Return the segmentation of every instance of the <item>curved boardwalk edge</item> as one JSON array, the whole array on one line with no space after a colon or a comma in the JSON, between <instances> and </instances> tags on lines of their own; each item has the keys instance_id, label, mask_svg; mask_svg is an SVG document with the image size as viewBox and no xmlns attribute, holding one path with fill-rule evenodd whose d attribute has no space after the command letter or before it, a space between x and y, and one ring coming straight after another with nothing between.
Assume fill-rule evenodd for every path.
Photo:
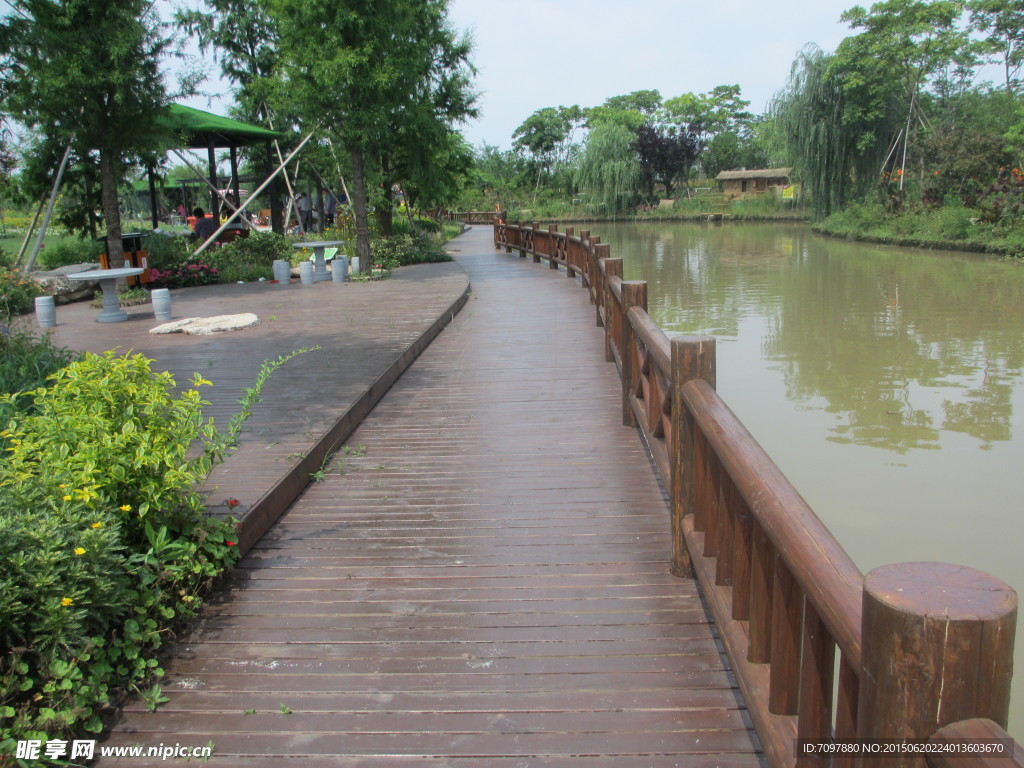
<instances>
[{"instance_id":1,"label":"curved boardwalk edge","mask_svg":"<svg viewBox=\"0 0 1024 768\"><path fill-rule=\"evenodd\" d=\"M392 362L311 446L305 457L297 463L258 499L242 518L239 539L240 552L244 555L277 520L309 484L311 475L341 446L398 379L466 304L471 292L471 285L467 282L466 287L450 306L444 309L430 326Z\"/></svg>"},{"instance_id":2,"label":"curved boardwalk edge","mask_svg":"<svg viewBox=\"0 0 1024 768\"><path fill-rule=\"evenodd\" d=\"M152 358L154 370L168 370L183 387L197 371L215 385L202 391L209 403L203 412L224 426L237 411L239 393L254 382L262 362L307 346L321 348L294 358L270 377L234 451L212 472L207 485L209 507L215 514L233 514L242 520L239 545L244 553L303 490L315 473L415 359L463 307L470 293L469 277L455 262L400 267L388 281L336 284L329 281L307 286L263 283L229 284L172 290L173 319L253 311L260 323L244 330L210 336L152 335L149 330L157 325L151 305L132 307L126 323L96 324L96 310L84 303L60 306L52 333L55 344L98 354L112 348Z\"/></svg>"}]
</instances>

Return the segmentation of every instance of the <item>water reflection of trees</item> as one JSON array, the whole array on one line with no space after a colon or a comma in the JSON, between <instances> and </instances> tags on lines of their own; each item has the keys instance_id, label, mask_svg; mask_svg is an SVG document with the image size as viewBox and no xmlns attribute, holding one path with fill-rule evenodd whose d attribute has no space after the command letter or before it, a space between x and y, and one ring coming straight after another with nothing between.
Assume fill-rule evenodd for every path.
<instances>
[{"instance_id":1,"label":"water reflection of trees","mask_svg":"<svg viewBox=\"0 0 1024 768\"><path fill-rule=\"evenodd\" d=\"M803 228L780 225L743 225L711 226L661 224L653 225L619 225L601 233L625 259L627 279L650 279L650 313L668 331L736 336L744 319L757 319L763 327L762 358L783 374L789 399L800 403L821 397L836 420L828 439L879 447L898 452L938 448L943 430L973 436L985 447L1011 438L1012 394L1024 367L1024 273L1022 265L970 255L933 253L849 243L815 236Z\"/></svg>"}]
</instances>

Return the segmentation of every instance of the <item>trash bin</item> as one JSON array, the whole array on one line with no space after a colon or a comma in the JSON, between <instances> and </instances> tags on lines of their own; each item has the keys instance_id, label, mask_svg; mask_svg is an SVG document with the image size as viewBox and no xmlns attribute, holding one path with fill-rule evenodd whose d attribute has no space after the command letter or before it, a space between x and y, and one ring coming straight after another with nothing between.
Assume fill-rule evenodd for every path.
<instances>
[{"instance_id":1,"label":"trash bin","mask_svg":"<svg viewBox=\"0 0 1024 768\"><path fill-rule=\"evenodd\" d=\"M142 249L142 238L148 236L148 233L122 233L121 238L125 262L121 265L111 265L115 268L126 267L141 268L145 270L141 275L128 277L126 281L129 286L151 282L150 272L148 266L148 251ZM104 243L104 253L100 258L102 269L112 268L109 261L109 245L108 236L103 236L95 239Z\"/></svg>"}]
</instances>

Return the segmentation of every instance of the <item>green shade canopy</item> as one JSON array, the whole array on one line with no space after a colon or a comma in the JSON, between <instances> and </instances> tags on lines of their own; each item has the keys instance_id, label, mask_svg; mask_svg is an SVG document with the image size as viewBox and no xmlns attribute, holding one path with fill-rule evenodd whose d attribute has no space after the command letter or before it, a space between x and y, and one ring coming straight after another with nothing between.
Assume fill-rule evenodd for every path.
<instances>
[{"instance_id":1,"label":"green shade canopy","mask_svg":"<svg viewBox=\"0 0 1024 768\"><path fill-rule=\"evenodd\" d=\"M167 113L157 118L158 122L174 131L181 137L183 142L181 146L191 148L227 148L260 143L271 140L285 138L285 134L179 104L169 104Z\"/></svg>"}]
</instances>

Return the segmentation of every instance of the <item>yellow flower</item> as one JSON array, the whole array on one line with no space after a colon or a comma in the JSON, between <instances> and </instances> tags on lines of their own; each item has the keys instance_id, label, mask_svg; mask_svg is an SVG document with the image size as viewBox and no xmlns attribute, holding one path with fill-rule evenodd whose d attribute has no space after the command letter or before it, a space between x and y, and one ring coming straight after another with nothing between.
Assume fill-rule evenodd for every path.
<instances>
[{"instance_id":1,"label":"yellow flower","mask_svg":"<svg viewBox=\"0 0 1024 768\"><path fill-rule=\"evenodd\" d=\"M63 483L58 485L59 488L63 489L68 487L68 485L67 483Z\"/></svg>"},{"instance_id":2,"label":"yellow flower","mask_svg":"<svg viewBox=\"0 0 1024 768\"><path fill-rule=\"evenodd\" d=\"M72 598L64 597L61 601L61 607L67 607L72 606L74 602Z\"/></svg>"},{"instance_id":3,"label":"yellow flower","mask_svg":"<svg viewBox=\"0 0 1024 768\"><path fill-rule=\"evenodd\" d=\"M85 554L86 550L82 547L76 547L73 551L75 555L79 556Z\"/></svg>"},{"instance_id":4,"label":"yellow flower","mask_svg":"<svg viewBox=\"0 0 1024 768\"><path fill-rule=\"evenodd\" d=\"M70 501L72 500L72 496L70 495L65 495L62 497L64 501Z\"/></svg>"},{"instance_id":5,"label":"yellow flower","mask_svg":"<svg viewBox=\"0 0 1024 768\"><path fill-rule=\"evenodd\" d=\"M91 528L96 529L101 528L103 524L102 522L96 522L90 525Z\"/></svg>"},{"instance_id":6,"label":"yellow flower","mask_svg":"<svg viewBox=\"0 0 1024 768\"><path fill-rule=\"evenodd\" d=\"M132 509L131 505L127 504L124 504L119 507L120 510L124 512L128 512Z\"/></svg>"}]
</instances>

